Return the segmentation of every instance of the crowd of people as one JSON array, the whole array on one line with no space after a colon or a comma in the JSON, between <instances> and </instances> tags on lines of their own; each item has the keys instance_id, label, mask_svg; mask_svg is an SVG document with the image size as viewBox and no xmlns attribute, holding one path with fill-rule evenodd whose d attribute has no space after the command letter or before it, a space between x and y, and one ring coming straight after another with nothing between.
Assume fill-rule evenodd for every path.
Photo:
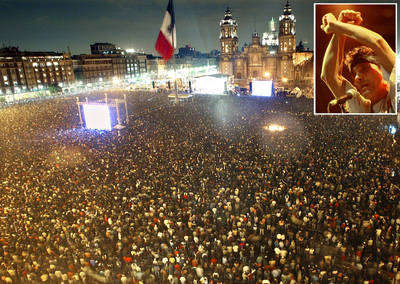
<instances>
[{"instance_id":1,"label":"crowd of people","mask_svg":"<svg viewBox=\"0 0 400 284\"><path fill-rule=\"evenodd\" d=\"M319 283L400 283L399 239L400 235L399 147L395 136L386 131L388 126L396 123L396 118L388 116L313 116L311 100L290 98L211 97L203 96L187 102L170 103L166 96L149 93L129 93L130 123L124 130L108 132L86 130L79 127L77 106L74 98L30 103L0 109L0 193L0 283ZM271 123L282 124L286 129L281 132L270 132L264 127Z\"/></svg>"}]
</instances>

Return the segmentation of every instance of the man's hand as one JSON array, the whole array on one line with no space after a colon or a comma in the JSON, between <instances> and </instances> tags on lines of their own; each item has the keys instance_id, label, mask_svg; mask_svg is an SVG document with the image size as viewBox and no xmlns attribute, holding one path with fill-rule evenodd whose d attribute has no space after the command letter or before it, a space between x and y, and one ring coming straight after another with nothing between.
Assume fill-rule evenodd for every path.
<instances>
[{"instance_id":1,"label":"man's hand","mask_svg":"<svg viewBox=\"0 0 400 284\"><path fill-rule=\"evenodd\" d=\"M342 10L338 18L338 21L345 23L357 25L359 25L361 24L363 20L360 12L358 12L351 10Z\"/></svg>"},{"instance_id":2,"label":"man's hand","mask_svg":"<svg viewBox=\"0 0 400 284\"><path fill-rule=\"evenodd\" d=\"M327 13L329 14L325 14L322 18L322 22L321 29L327 34L329 34L333 32L332 29L332 23L337 22L337 20L335 16L331 13Z\"/></svg>"},{"instance_id":3,"label":"man's hand","mask_svg":"<svg viewBox=\"0 0 400 284\"><path fill-rule=\"evenodd\" d=\"M361 94L357 92L357 96L356 94L354 97L356 101L358 106L362 109L362 113L371 113L372 111L371 100L364 98Z\"/></svg>"}]
</instances>

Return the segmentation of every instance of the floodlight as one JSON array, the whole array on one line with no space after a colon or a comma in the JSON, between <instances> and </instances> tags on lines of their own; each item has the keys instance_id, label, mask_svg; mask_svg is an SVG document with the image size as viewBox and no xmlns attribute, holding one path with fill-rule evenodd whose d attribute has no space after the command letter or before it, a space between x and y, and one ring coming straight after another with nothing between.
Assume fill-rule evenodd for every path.
<instances>
[{"instance_id":1,"label":"floodlight","mask_svg":"<svg viewBox=\"0 0 400 284\"><path fill-rule=\"evenodd\" d=\"M86 128L92 129L105 130L111 130L112 128L111 126L110 111L108 106L103 104L104 105L94 104L83 104L83 109L85 122L86 124Z\"/></svg>"}]
</instances>

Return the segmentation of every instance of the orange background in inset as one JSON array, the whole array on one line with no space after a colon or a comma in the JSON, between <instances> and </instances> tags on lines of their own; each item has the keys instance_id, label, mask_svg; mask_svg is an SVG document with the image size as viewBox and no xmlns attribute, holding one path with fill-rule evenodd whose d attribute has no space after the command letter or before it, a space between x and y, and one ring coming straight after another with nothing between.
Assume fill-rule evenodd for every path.
<instances>
[{"instance_id":1,"label":"orange background in inset","mask_svg":"<svg viewBox=\"0 0 400 284\"><path fill-rule=\"evenodd\" d=\"M320 29L322 16L328 13L333 13L337 19L341 10L349 9L361 12L363 22L361 25L381 35L395 51L396 36L395 5L356 5L344 4L336 5L316 4L315 9L315 67L316 71L315 86L315 98L316 102L315 113L326 113L328 102L334 98L327 86L321 81L320 76L323 57L331 37L331 35L327 35ZM345 53L354 47L362 45L351 39L347 39L345 46ZM346 68L344 65L343 73L347 79L353 80Z\"/></svg>"}]
</instances>

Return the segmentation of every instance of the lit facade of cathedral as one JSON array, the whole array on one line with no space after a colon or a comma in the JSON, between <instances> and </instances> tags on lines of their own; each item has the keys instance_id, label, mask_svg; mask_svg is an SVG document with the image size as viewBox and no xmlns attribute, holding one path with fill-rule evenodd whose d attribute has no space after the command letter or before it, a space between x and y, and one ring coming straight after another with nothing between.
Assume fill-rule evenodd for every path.
<instances>
[{"instance_id":1,"label":"lit facade of cathedral","mask_svg":"<svg viewBox=\"0 0 400 284\"><path fill-rule=\"evenodd\" d=\"M219 65L220 73L234 76L234 80L235 84L247 88L252 80L273 80L276 86L291 87L297 86L304 87L313 87L313 52L296 52L296 35L295 28L296 20L291 8L289 1L287 1L283 13L279 18L279 30L276 41L267 42L268 37L263 37L262 44L258 33L254 32L252 36L252 41L250 45L245 44L242 52L238 52L238 35L237 31L238 27L237 22L234 20L230 9L226 9L224 19L220 21L220 45L221 55ZM273 36L276 31L273 23L270 27L271 40L274 40Z\"/></svg>"}]
</instances>

